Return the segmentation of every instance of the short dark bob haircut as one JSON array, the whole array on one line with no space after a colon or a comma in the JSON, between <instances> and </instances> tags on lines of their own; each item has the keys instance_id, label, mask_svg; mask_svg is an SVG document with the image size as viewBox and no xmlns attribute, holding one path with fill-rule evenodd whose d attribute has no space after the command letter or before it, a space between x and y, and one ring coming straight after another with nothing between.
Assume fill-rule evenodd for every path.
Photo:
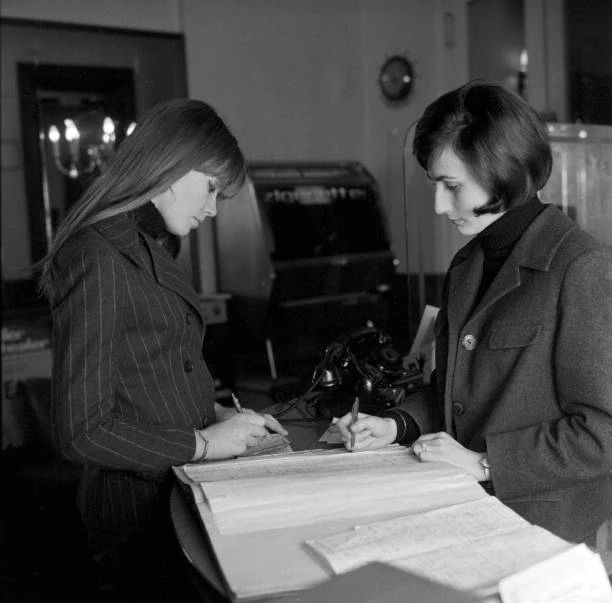
<instances>
[{"instance_id":1,"label":"short dark bob haircut","mask_svg":"<svg viewBox=\"0 0 612 603\"><path fill-rule=\"evenodd\" d=\"M484 206L475 210L474 214L497 213L511 209L533 198L543 187L549 178L552 166L552 156L546 125L532 108L517 94L494 82L479 80L474 80L443 95L429 105L417 123L413 144L413 152L419 163L425 170L429 170L431 163L445 148L450 147L466 165L480 185L492 195L492 199Z\"/></svg>"}]
</instances>

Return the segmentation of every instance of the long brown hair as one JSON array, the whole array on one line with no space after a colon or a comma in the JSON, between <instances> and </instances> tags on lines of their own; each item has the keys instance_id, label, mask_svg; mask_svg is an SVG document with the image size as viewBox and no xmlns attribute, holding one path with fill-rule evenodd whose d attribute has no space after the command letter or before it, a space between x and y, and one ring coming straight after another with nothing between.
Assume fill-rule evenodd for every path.
<instances>
[{"instance_id":1,"label":"long brown hair","mask_svg":"<svg viewBox=\"0 0 612 603\"><path fill-rule=\"evenodd\" d=\"M48 296L52 285L51 267L58 252L68 239L84 228L111 216L127 212L147 203L151 198L167 190L171 184L191 170L198 170L216 179L220 192L225 198L235 195L245 181L245 161L235 138L213 108L204 102L191 99L176 99L156 105L141 120L132 134L123 141L103 172L92 184L68 213L59 228L47 254L37 265L41 272L38 285L41 293Z\"/></svg>"}]
</instances>

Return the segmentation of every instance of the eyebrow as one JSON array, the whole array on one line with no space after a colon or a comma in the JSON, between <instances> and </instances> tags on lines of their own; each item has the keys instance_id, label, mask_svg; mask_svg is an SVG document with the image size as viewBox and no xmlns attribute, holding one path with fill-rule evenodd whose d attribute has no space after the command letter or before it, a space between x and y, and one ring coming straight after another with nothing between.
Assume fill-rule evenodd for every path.
<instances>
[{"instance_id":1,"label":"eyebrow","mask_svg":"<svg viewBox=\"0 0 612 603\"><path fill-rule=\"evenodd\" d=\"M459 181L460 179L459 177L455 176L446 175L442 175L435 177L433 177L431 173L427 172L426 174L428 179L432 181L452 180Z\"/></svg>"}]
</instances>

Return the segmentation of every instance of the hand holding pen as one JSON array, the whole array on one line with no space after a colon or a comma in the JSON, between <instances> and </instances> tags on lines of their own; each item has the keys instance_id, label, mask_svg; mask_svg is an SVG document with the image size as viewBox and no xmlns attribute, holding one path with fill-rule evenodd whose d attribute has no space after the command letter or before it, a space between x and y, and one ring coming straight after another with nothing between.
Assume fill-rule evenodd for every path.
<instances>
[{"instance_id":1,"label":"hand holding pen","mask_svg":"<svg viewBox=\"0 0 612 603\"><path fill-rule=\"evenodd\" d=\"M231 396L232 402L236 411L236 415L242 415L246 413L251 414L255 414L264 418L266 428L271 431L284 435L288 435L288 433L284 427L273 417L269 414L265 413L257 413L250 409L244 409L235 393L231 391Z\"/></svg>"},{"instance_id":2,"label":"hand holding pen","mask_svg":"<svg viewBox=\"0 0 612 603\"><path fill-rule=\"evenodd\" d=\"M356 452L366 450L374 450L393 443L397 434L397 429L395 421L391 418L385 418L359 413L359 400L356 399L350 412L345 414L335 425L340 432L346 448L350 451Z\"/></svg>"}]
</instances>

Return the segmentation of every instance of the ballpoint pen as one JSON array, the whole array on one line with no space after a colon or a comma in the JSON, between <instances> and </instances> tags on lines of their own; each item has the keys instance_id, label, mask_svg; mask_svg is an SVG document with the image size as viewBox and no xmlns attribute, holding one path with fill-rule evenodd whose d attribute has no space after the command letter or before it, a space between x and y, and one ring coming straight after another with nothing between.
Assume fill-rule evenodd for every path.
<instances>
[{"instance_id":1,"label":"ballpoint pen","mask_svg":"<svg viewBox=\"0 0 612 603\"><path fill-rule=\"evenodd\" d=\"M243 413L243 409L236 395L232 392L231 394L231 398L237 413Z\"/></svg>"},{"instance_id":2,"label":"ballpoint pen","mask_svg":"<svg viewBox=\"0 0 612 603\"><path fill-rule=\"evenodd\" d=\"M359 398L360 397L356 396L352 407L351 416L351 426L356 422L358 418L359 408ZM352 450L355 445L355 433L351 433L351 437L350 446Z\"/></svg>"}]
</instances>

